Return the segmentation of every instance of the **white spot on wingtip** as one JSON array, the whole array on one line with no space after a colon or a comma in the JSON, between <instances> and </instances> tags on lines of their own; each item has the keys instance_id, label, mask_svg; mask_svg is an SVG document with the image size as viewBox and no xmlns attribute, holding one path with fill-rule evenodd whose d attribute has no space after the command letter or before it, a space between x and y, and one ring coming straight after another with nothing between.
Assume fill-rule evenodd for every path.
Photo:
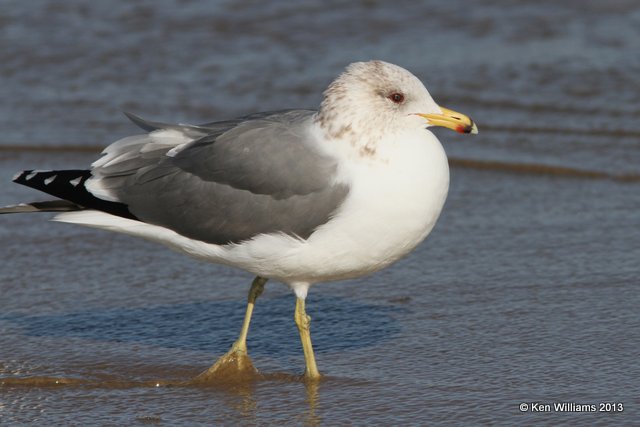
<instances>
[{"instance_id":1,"label":"white spot on wingtip","mask_svg":"<svg viewBox=\"0 0 640 427\"><path fill-rule=\"evenodd\" d=\"M54 175L44 180L44 184L47 185L48 185L56 179L57 175Z\"/></svg>"},{"instance_id":2,"label":"white spot on wingtip","mask_svg":"<svg viewBox=\"0 0 640 427\"><path fill-rule=\"evenodd\" d=\"M74 179L69 181L69 183L75 187L77 187L81 181L82 180L82 176L80 176Z\"/></svg>"},{"instance_id":3,"label":"white spot on wingtip","mask_svg":"<svg viewBox=\"0 0 640 427\"><path fill-rule=\"evenodd\" d=\"M36 176L37 174L42 173L53 172L50 170L34 170L25 176L25 180L29 180ZM20 177L25 171L21 171L14 176L14 180Z\"/></svg>"}]
</instances>

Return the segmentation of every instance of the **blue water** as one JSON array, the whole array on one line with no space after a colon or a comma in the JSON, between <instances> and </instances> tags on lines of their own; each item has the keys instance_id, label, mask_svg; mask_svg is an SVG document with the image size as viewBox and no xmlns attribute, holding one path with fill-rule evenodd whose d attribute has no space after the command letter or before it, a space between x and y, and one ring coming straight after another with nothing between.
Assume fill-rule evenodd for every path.
<instances>
[{"instance_id":1,"label":"blue water","mask_svg":"<svg viewBox=\"0 0 640 427\"><path fill-rule=\"evenodd\" d=\"M254 364L266 376L248 383L203 387L177 385L205 369L231 345L239 329L251 276L230 268L200 263L155 245L119 235L45 221L49 215L5 215L0 221L0 424L7 425L257 425L639 425L640 331L638 280L640 269L640 133L638 129L640 89L640 6L634 1L562 3L541 1L356 2L50 1L2 1L0 10L0 205L47 198L9 182L18 169L86 167L106 144L138 130L120 114L124 109L155 120L200 123L263 110L318 106L323 88L351 61L378 58L402 65L421 78L439 103L472 116L481 130L474 138L438 131L453 164L450 196L434 233L410 256L376 275L353 281L324 284L312 288L307 304L320 371L327 377L315 388L296 378L305 368L293 318L294 298L284 286L270 282L257 305L248 344ZM521 413L520 403L623 403L623 413Z\"/></svg>"}]
</instances>

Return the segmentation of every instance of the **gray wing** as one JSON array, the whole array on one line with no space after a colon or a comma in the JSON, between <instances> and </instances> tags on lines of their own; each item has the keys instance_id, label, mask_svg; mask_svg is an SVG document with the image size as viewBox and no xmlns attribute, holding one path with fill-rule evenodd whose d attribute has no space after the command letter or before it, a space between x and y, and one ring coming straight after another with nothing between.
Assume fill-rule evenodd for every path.
<instances>
[{"instance_id":1,"label":"gray wing","mask_svg":"<svg viewBox=\"0 0 640 427\"><path fill-rule=\"evenodd\" d=\"M336 181L336 160L318 151L307 132L314 111L292 110L274 113L263 113L234 120L197 126L165 124L145 121L135 116L131 119L151 134L126 138L107 147L104 157L95 162L87 188L98 197L126 204L130 212L142 221L166 227L191 238L217 244L237 243L263 233L279 232L306 238L319 226L327 222L347 195L349 187Z\"/></svg>"}]
</instances>

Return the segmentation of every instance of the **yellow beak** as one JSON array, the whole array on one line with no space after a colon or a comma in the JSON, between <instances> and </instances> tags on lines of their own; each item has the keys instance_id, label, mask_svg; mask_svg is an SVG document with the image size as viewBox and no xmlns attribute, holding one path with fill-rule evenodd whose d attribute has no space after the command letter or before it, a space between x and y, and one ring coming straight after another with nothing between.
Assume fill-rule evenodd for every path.
<instances>
[{"instance_id":1,"label":"yellow beak","mask_svg":"<svg viewBox=\"0 0 640 427\"><path fill-rule=\"evenodd\" d=\"M433 126L440 126L448 128L460 133L467 133L476 134L478 133L478 129L475 123L468 116L446 108L440 107L442 114L424 114L418 113L418 115L426 119L429 124Z\"/></svg>"}]
</instances>

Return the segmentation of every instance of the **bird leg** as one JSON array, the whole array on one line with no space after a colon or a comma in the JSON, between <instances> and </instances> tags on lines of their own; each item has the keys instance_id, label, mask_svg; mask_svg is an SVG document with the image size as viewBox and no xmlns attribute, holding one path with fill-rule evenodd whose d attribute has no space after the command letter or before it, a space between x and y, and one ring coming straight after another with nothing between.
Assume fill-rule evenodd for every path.
<instances>
[{"instance_id":1,"label":"bird leg","mask_svg":"<svg viewBox=\"0 0 640 427\"><path fill-rule=\"evenodd\" d=\"M238 340L233 344L232 348L242 352L247 353L246 341L255 302L259 296L263 293L265 285L268 279L257 276L253 281L248 296L248 302L245 316L240 334Z\"/></svg>"},{"instance_id":2,"label":"bird leg","mask_svg":"<svg viewBox=\"0 0 640 427\"><path fill-rule=\"evenodd\" d=\"M247 353L247 348L246 341L255 302L262 293L265 285L268 279L257 276L253 281L248 296L248 302L245 316L240 334L238 338L227 353L221 357L206 371L198 375L195 379L197 381L204 381L210 378L222 376L226 374L234 375L240 372L244 372L249 371L251 374L257 372L252 363Z\"/></svg>"},{"instance_id":3,"label":"bird leg","mask_svg":"<svg viewBox=\"0 0 640 427\"><path fill-rule=\"evenodd\" d=\"M306 366L305 373L305 378L312 380L316 380L320 378L320 374L317 368L310 335L310 328L311 318L305 313L305 299L303 298L297 297L295 313L294 316L295 322L299 331L305 359Z\"/></svg>"}]
</instances>

